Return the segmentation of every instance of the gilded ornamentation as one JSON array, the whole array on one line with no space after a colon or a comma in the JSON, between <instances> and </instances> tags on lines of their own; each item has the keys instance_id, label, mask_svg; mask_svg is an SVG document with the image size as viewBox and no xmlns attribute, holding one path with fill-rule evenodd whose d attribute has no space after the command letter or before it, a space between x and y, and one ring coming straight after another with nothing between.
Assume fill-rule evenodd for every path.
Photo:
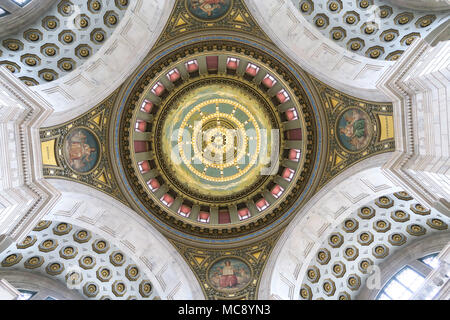
<instances>
[{"instance_id":1,"label":"gilded ornamentation","mask_svg":"<svg viewBox=\"0 0 450 320\"><path fill-rule=\"evenodd\" d=\"M350 295L346 292L341 292L340 294L339 292L338 299L341 300L351 300L351 299Z\"/></svg>"},{"instance_id":2,"label":"gilded ornamentation","mask_svg":"<svg viewBox=\"0 0 450 320\"><path fill-rule=\"evenodd\" d=\"M149 297L151 294L153 288L151 282L147 280L143 280L139 285L139 293L140 293L142 297Z\"/></svg>"},{"instance_id":3,"label":"gilded ornamentation","mask_svg":"<svg viewBox=\"0 0 450 320\"><path fill-rule=\"evenodd\" d=\"M93 298L97 296L99 292L99 288L97 284L93 282L87 282L83 287L83 293L87 296L91 298Z\"/></svg>"},{"instance_id":4,"label":"gilded ornamentation","mask_svg":"<svg viewBox=\"0 0 450 320\"><path fill-rule=\"evenodd\" d=\"M345 263L341 262L337 262L335 263L334 263L331 270L333 275L338 278L342 278L344 276L346 272L346 268Z\"/></svg>"},{"instance_id":5,"label":"gilded ornamentation","mask_svg":"<svg viewBox=\"0 0 450 320\"><path fill-rule=\"evenodd\" d=\"M421 204L419 203L415 203L417 204L411 204L410 209L415 213L419 215L424 215L422 216L429 215L430 215L431 212L432 211Z\"/></svg>"},{"instance_id":6,"label":"gilded ornamentation","mask_svg":"<svg viewBox=\"0 0 450 320\"><path fill-rule=\"evenodd\" d=\"M132 206L147 218L159 220L184 234L190 234L206 238L230 238L251 233L269 224L286 211L305 190L312 165L317 157L316 150L312 143L316 137L314 131L317 119L303 89L283 65L277 64L266 53L255 47L250 51L248 46L237 42L214 40L193 45L194 51L186 47L182 47L146 69L136 80L131 91L127 91L127 98L120 99L124 105L117 120L120 126L116 127L118 143L115 147L115 155L120 158L119 164L124 170L124 180L138 200L138 205ZM220 207L216 211L210 203L217 200L216 193L204 193L207 198L197 191L199 183L193 179L189 184L181 183L170 174L171 169L182 170L184 166L174 166L162 156L161 133L167 134L163 120L172 105L187 86L193 85L191 90L195 90L197 84L214 80L211 85L242 82L240 87L255 95L263 96L265 101L262 106L269 105L268 113L261 111L269 120L256 120L262 123L272 123L271 128L277 128L277 117L285 118L284 122L290 122L291 130L281 131L280 140L291 140L289 144L300 157L290 161L282 161L277 173L271 176L264 175L260 176L263 181L250 184L251 194L247 191L220 198ZM215 175L214 179L221 179L222 171L218 168L212 169L204 167L207 176L211 171ZM206 63L205 73L200 78L197 66L201 61ZM219 113L224 120L228 118L222 115L227 108L232 112L224 103L219 103ZM202 110L205 117L215 113L213 109L214 105L208 105L209 110ZM172 84L167 82L167 77L171 71L175 73ZM276 81L277 86L270 90L274 82L269 79L263 83L266 74ZM236 60L227 60L231 58L249 62L239 67ZM264 195L272 192L274 200L271 207L271 200ZM274 183L274 176L281 178L286 182ZM149 108L149 115L143 115L141 108ZM232 61L231 66L236 69L228 70L226 62ZM188 62L193 62L192 72L188 71ZM217 140L223 148L224 135ZM153 144L147 142L152 135L156 138ZM191 74L181 78L175 74ZM176 71L170 64L179 64ZM290 154L283 151L283 160ZM253 224L249 230L242 225ZM202 55L194 53L198 50L202 50ZM229 175L223 168L223 176ZM238 210L242 210L242 216L238 216ZM277 111L272 107L280 105ZM185 116L176 120L182 122ZM219 211L225 219L219 218ZM188 104L196 106L195 101ZM172 235L181 233L172 231ZM180 213L182 204L184 212ZM230 171L238 169L231 167Z\"/></svg>"},{"instance_id":7,"label":"gilded ornamentation","mask_svg":"<svg viewBox=\"0 0 450 320\"><path fill-rule=\"evenodd\" d=\"M16 247L19 249L24 249L28 248L32 246L36 243L37 239L36 236L32 235L30 235L25 238L25 239L18 243L17 243Z\"/></svg>"},{"instance_id":8,"label":"gilded ornamentation","mask_svg":"<svg viewBox=\"0 0 450 320\"><path fill-rule=\"evenodd\" d=\"M126 267L125 273L126 277L131 281L136 281L140 276L140 272L137 266L135 265L130 265Z\"/></svg>"},{"instance_id":9,"label":"gilded ornamentation","mask_svg":"<svg viewBox=\"0 0 450 320\"><path fill-rule=\"evenodd\" d=\"M115 296L120 297L121 297L126 293L127 289L127 287L125 283L121 281L117 281L112 284L112 290Z\"/></svg>"},{"instance_id":10,"label":"gilded ornamentation","mask_svg":"<svg viewBox=\"0 0 450 320\"><path fill-rule=\"evenodd\" d=\"M195 274L200 284L207 299L248 299L250 300L257 299L257 290L259 286L260 278L266 262L274 245L281 232L278 233L256 243L232 249L193 248L191 245L186 245L179 242L171 241L172 243L183 256Z\"/></svg>"},{"instance_id":11,"label":"gilded ornamentation","mask_svg":"<svg viewBox=\"0 0 450 320\"><path fill-rule=\"evenodd\" d=\"M422 226L417 224L411 224L407 226L406 230L410 235L417 236L421 236L425 234L427 229Z\"/></svg>"},{"instance_id":12,"label":"gilded ornamentation","mask_svg":"<svg viewBox=\"0 0 450 320\"><path fill-rule=\"evenodd\" d=\"M351 290L355 291L359 289L361 284L361 280L359 276L357 274L353 274L349 276L347 280L347 285Z\"/></svg>"},{"instance_id":13,"label":"gilded ornamentation","mask_svg":"<svg viewBox=\"0 0 450 320\"><path fill-rule=\"evenodd\" d=\"M357 228L350 233L343 233L344 244L355 244L334 249L328 238L322 242L322 248L317 252L316 256L326 250L330 258L326 265L319 266L319 261L312 260L307 270L319 269L322 275L330 275L337 288L349 288L348 297L353 299L358 297L360 285L369 279L376 269L371 269L384 261L390 254L394 254L409 242L415 241L416 237L407 236L413 233L418 237L425 235L425 226L429 226L427 233L434 234L447 229L447 218L433 210L429 215L418 215L414 217L414 223L408 226L403 223L408 221L416 202L406 192L397 192L373 200L354 212L340 225L330 232L330 236L342 230L348 220L352 226L357 225ZM341 299L341 293L329 296L320 282L313 282L306 272L302 286L308 286L314 294L316 299ZM386 204L391 202L395 197L395 202L391 208L378 208L376 212L368 209L367 213L371 216L372 220L366 220L367 214L361 215L361 208L374 208L376 201ZM445 226L440 229L431 227L431 224ZM374 228L384 232L374 233Z\"/></svg>"},{"instance_id":14,"label":"gilded ornamentation","mask_svg":"<svg viewBox=\"0 0 450 320\"><path fill-rule=\"evenodd\" d=\"M381 220L378 220L373 223L373 227L376 231L380 233L384 233L390 230L391 226L391 223L388 221L383 219L379 219Z\"/></svg>"},{"instance_id":15,"label":"gilded ornamentation","mask_svg":"<svg viewBox=\"0 0 450 320\"><path fill-rule=\"evenodd\" d=\"M78 249L75 247L70 245L62 248L61 249L59 252L60 256L64 259L71 259L75 258L78 253Z\"/></svg>"},{"instance_id":16,"label":"gilded ornamentation","mask_svg":"<svg viewBox=\"0 0 450 320\"><path fill-rule=\"evenodd\" d=\"M394 205L394 201L389 197L385 196L378 198L375 202L376 205L381 208L385 208L384 209L392 207Z\"/></svg>"},{"instance_id":17,"label":"gilded ornamentation","mask_svg":"<svg viewBox=\"0 0 450 320\"><path fill-rule=\"evenodd\" d=\"M198 31L211 32L215 30L237 30L242 33L256 36L265 40L270 40L258 25L249 12L243 0L222 0L218 1L202 0L177 0L171 16L168 21L163 32L154 47L157 48L166 43L180 36Z\"/></svg>"},{"instance_id":18,"label":"gilded ornamentation","mask_svg":"<svg viewBox=\"0 0 450 320\"><path fill-rule=\"evenodd\" d=\"M81 230L75 233L74 233L73 237L75 241L79 243L83 243L87 242L91 239L92 235L90 231L86 230Z\"/></svg>"},{"instance_id":19,"label":"gilded ornamentation","mask_svg":"<svg viewBox=\"0 0 450 320\"><path fill-rule=\"evenodd\" d=\"M95 257L94 257L90 255L83 255L79 260L79 265L84 269L91 269L96 265L96 261Z\"/></svg>"},{"instance_id":20,"label":"gilded ornamentation","mask_svg":"<svg viewBox=\"0 0 450 320\"><path fill-rule=\"evenodd\" d=\"M448 226L443 220L435 218L436 219L427 219L427 225L434 229L441 230L447 230L448 228Z\"/></svg>"},{"instance_id":21,"label":"gilded ornamentation","mask_svg":"<svg viewBox=\"0 0 450 320\"><path fill-rule=\"evenodd\" d=\"M300 297L305 300L312 300L313 295L311 289L308 285L304 284L302 284L300 291Z\"/></svg>"},{"instance_id":22,"label":"gilded ornamentation","mask_svg":"<svg viewBox=\"0 0 450 320\"><path fill-rule=\"evenodd\" d=\"M106 247L101 244L104 240L96 235L94 240L92 240L90 231L73 226L73 232L58 235L57 239L48 239L49 231L56 229L60 226L71 226L67 223L55 221L48 223L44 221L39 224L40 228L36 228L21 242L8 248L0 257L1 264L0 269L14 266L14 270L26 270L30 269L45 274L68 288L76 291L89 299L98 299L105 296L105 292L110 292L110 284L116 283L115 287L120 299L151 299L157 297L150 281L145 279L145 273L137 267L133 260L122 254L121 259L128 262L127 268L122 268L121 265L116 266L107 260L108 256L94 249ZM114 244L106 244L113 252L119 252ZM59 243L64 246L57 251L52 249ZM82 238L84 242L77 242L75 235ZM97 283L91 281L98 279ZM125 287L119 286L121 282ZM80 258L78 252L82 253ZM18 263L25 260L23 264ZM41 228L46 225L46 229ZM126 291L121 290L126 287Z\"/></svg>"},{"instance_id":23,"label":"gilded ornamentation","mask_svg":"<svg viewBox=\"0 0 450 320\"><path fill-rule=\"evenodd\" d=\"M325 265L329 262L331 258L330 256L330 252L326 249L320 249L317 254L316 257L317 262L323 265Z\"/></svg>"},{"instance_id":24,"label":"gilded ornamentation","mask_svg":"<svg viewBox=\"0 0 450 320\"><path fill-rule=\"evenodd\" d=\"M378 60L396 61L403 53L402 47L411 44L404 41L405 34L412 31L420 37L424 37L434 29L432 24L445 21L446 12L431 12L416 19L412 12L403 12L403 8L395 5L382 5L382 3L365 0L343 2L339 0L316 2L316 7L311 0L291 1L299 10L306 20L317 28L324 36L329 37L339 45L353 52ZM348 34L359 38L352 39L346 43L342 41ZM374 46L367 50L361 50L366 43ZM339 27L343 30L335 30Z\"/></svg>"},{"instance_id":25,"label":"gilded ornamentation","mask_svg":"<svg viewBox=\"0 0 450 320\"><path fill-rule=\"evenodd\" d=\"M112 278L112 274L111 270L107 267L102 267L98 269L96 273L98 279L103 282L107 282Z\"/></svg>"},{"instance_id":26,"label":"gilded ornamentation","mask_svg":"<svg viewBox=\"0 0 450 320\"><path fill-rule=\"evenodd\" d=\"M47 273L53 276L61 274L64 270L64 265L60 263L56 262L55 262L47 265L46 270Z\"/></svg>"},{"instance_id":27,"label":"gilded ornamentation","mask_svg":"<svg viewBox=\"0 0 450 320\"><path fill-rule=\"evenodd\" d=\"M407 240L406 238L403 234L399 233L394 233L390 235L389 236L389 240L388 238L389 243L395 246L400 246L404 244Z\"/></svg>"},{"instance_id":28,"label":"gilded ornamentation","mask_svg":"<svg viewBox=\"0 0 450 320\"><path fill-rule=\"evenodd\" d=\"M330 279L326 279L323 283L322 286L323 290L327 296L333 296L336 290L335 282L334 281Z\"/></svg>"},{"instance_id":29,"label":"gilded ornamentation","mask_svg":"<svg viewBox=\"0 0 450 320\"><path fill-rule=\"evenodd\" d=\"M364 274L368 273L368 268L373 265L373 261L367 258L363 258L358 264L358 269Z\"/></svg>"},{"instance_id":30,"label":"gilded ornamentation","mask_svg":"<svg viewBox=\"0 0 450 320\"><path fill-rule=\"evenodd\" d=\"M346 219L342 224L342 228L345 232L349 233L353 233L354 231L358 229L359 225L359 224L357 220L353 218L348 218L350 219Z\"/></svg>"},{"instance_id":31,"label":"gilded ornamentation","mask_svg":"<svg viewBox=\"0 0 450 320\"><path fill-rule=\"evenodd\" d=\"M35 21L30 25L26 23L26 28L16 30L6 38L0 40L4 47L13 54L5 57L7 65L16 64L21 68L15 68L15 72L22 81L28 85L38 85L58 79L56 69L65 73L72 71L83 62L86 58L99 50L107 37L111 35L128 8L128 2L118 1L109 1L102 6L101 1L72 0L72 1L58 1L50 7L47 15ZM76 50L80 46L89 46L90 50ZM33 56L26 59L21 59L22 54ZM36 70L29 71L30 66ZM42 73L43 68L49 72ZM99 15L105 16L101 19ZM96 36L89 37L91 34Z\"/></svg>"},{"instance_id":32,"label":"gilded ornamentation","mask_svg":"<svg viewBox=\"0 0 450 320\"><path fill-rule=\"evenodd\" d=\"M105 253L109 250L110 246L108 242L107 241L102 239L98 239L93 242L92 247L94 251L100 254L104 254Z\"/></svg>"},{"instance_id":33,"label":"gilded ornamentation","mask_svg":"<svg viewBox=\"0 0 450 320\"><path fill-rule=\"evenodd\" d=\"M52 222L47 220L43 220L41 221L34 227L33 231L41 231L46 229L50 226Z\"/></svg>"},{"instance_id":34,"label":"gilded ornamentation","mask_svg":"<svg viewBox=\"0 0 450 320\"><path fill-rule=\"evenodd\" d=\"M334 248L339 248L343 243L344 238L343 237L340 233L333 233L329 236L328 241L329 245L333 247Z\"/></svg>"},{"instance_id":35,"label":"gilded ornamentation","mask_svg":"<svg viewBox=\"0 0 450 320\"><path fill-rule=\"evenodd\" d=\"M1 266L4 267L11 267L17 264L22 260L23 256L20 254L10 254L1 262Z\"/></svg>"},{"instance_id":36,"label":"gilded ornamentation","mask_svg":"<svg viewBox=\"0 0 450 320\"><path fill-rule=\"evenodd\" d=\"M370 245L373 242L374 238L373 234L369 232L363 232L358 235L358 241L361 245L366 246Z\"/></svg>"},{"instance_id":37,"label":"gilded ornamentation","mask_svg":"<svg viewBox=\"0 0 450 320\"><path fill-rule=\"evenodd\" d=\"M56 159L57 166L44 164L44 177L62 178L89 185L112 196L121 202L126 203L122 194L118 187L112 172L108 154L108 123L113 103L116 96L114 92L111 97L86 114L67 123L54 127L41 129L40 134L42 141L48 141L55 140L55 149L50 151ZM77 241L82 240L79 237Z\"/></svg>"},{"instance_id":38,"label":"gilded ornamentation","mask_svg":"<svg viewBox=\"0 0 450 320\"><path fill-rule=\"evenodd\" d=\"M391 213L391 217L394 221L399 222L404 222L409 221L410 217L409 213L406 212L402 210L396 210L392 212Z\"/></svg>"},{"instance_id":39,"label":"gilded ornamentation","mask_svg":"<svg viewBox=\"0 0 450 320\"><path fill-rule=\"evenodd\" d=\"M125 257L123 253L118 251L117 251L110 253L110 262L115 266L120 266L124 264L125 262Z\"/></svg>"}]
</instances>

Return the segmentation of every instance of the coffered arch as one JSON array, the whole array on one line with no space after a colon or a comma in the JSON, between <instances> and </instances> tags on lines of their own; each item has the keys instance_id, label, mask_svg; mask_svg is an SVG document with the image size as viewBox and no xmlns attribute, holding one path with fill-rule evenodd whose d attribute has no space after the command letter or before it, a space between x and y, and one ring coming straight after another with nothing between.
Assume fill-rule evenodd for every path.
<instances>
[{"instance_id":1,"label":"coffered arch","mask_svg":"<svg viewBox=\"0 0 450 320\"><path fill-rule=\"evenodd\" d=\"M394 65L394 61L379 60L380 57L398 58L403 50L407 49L412 40L407 40L423 36L448 19L448 14L437 12L416 12L396 7L395 11L397 15L390 11L385 19L393 20L387 24L379 19L380 31L371 34L377 35L376 41L385 41L383 37L398 44L399 48L395 49L391 47L382 53L372 40L365 43L365 50L361 51L363 55L356 53L362 49L361 44L354 45L357 50L347 49L347 40L356 39L358 33L364 32L363 23L371 16L364 12L364 16L357 22L359 14L350 8L332 11L330 15L324 14L331 2L342 6L343 1L311 1L271 0L265 1L247 0L246 2L251 12L262 28L275 43L292 59L308 72L338 89L368 100L387 101L387 97L376 88L377 83L383 74ZM354 30L346 31L345 13L355 12L356 19L354 23L359 27ZM392 28L388 27L389 23L393 25L403 27L395 22L403 16L407 19L405 30L398 34ZM346 6L357 7L360 1L345 2ZM299 7L302 3L306 3L304 15ZM370 5L374 1L363 1ZM333 38L334 34L339 35L338 39ZM313 8L317 10L309 13ZM402 15L404 11L409 14Z\"/></svg>"},{"instance_id":2,"label":"coffered arch","mask_svg":"<svg viewBox=\"0 0 450 320\"><path fill-rule=\"evenodd\" d=\"M55 125L72 119L85 112L105 99L132 73L154 45L160 34L172 10L175 0L128 0L128 5L112 34L105 39L103 44L96 53L90 54L86 61L79 65L71 72L49 83L43 83L37 86L32 86L31 89L50 103L55 111L47 120L45 125Z\"/></svg>"}]
</instances>

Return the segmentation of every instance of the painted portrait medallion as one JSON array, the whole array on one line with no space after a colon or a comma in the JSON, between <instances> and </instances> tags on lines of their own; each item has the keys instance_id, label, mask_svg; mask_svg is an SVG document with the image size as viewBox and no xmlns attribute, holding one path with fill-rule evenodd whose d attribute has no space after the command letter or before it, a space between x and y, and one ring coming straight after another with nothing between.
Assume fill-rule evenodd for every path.
<instances>
[{"instance_id":1,"label":"painted portrait medallion","mask_svg":"<svg viewBox=\"0 0 450 320\"><path fill-rule=\"evenodd\" d=\"M226 15L232 6L232 0L186 0L186 6L188 11L195 17L202 20L206 20L210 21L219 19Z\"/></svg>"},{"instance_id":2,"label":"painted portrait medallion","mask_svg":"<svg viewBox=\"0 0 450 320\"><path fill-rule=\"evenodd\" d=\"M341 145L349 151L354 152L360 151L366 147L369 143L372 136L372 128L369 116L366 112L356 108L352 108L347 110L339 116L337 124L337 136L339 141Z\"/></svg>"},{"instance_id":3,"label":"painted portrait medallion","mask_svg":"<svg viewBox=\"0 0 450 320\"><path fill-rule=\"evenodd\" d=\"M208 279L211 285L216 289L220 291L224 291L228 292L233 291L238 291L246 287L250 282L252 277L250 268L246 263L239 259L230 257L219 260L212 265L208 272Z\"/></svg>"},{"instance_id":4,"label":"painted portrait medallion","mask_svg":"<svg viewBox=\"0 0 450 320\"><path fill-rule=\"evenodd\" d=\"M79 173L87 173L93 170L97 165L100 155L100 149L98 140L90 130L83 128L76 128L69 133L64 142L64 155L67 162L71 169Z\"/></svg>"}]
</instances>

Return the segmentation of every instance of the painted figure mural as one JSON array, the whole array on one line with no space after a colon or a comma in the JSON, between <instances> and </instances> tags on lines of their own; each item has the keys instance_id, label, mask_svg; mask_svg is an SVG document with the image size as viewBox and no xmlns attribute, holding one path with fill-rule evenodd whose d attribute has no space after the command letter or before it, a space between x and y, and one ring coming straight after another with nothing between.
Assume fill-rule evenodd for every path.
<instances>
[{"instance_id":1,"label":"painted figure mural","mask_svg":"<svg viewBox=\"0 0 450 320\"><path fill-rule=\"evenodd\" d=\"M70 133L67 138L64 145L65 156L68 163L71 168L76 171L81 173L85 173L91 171L95 166L97 162L99 155L99 147L98 143L96 139L92 133L86 129L76 129Z\"/></svg>"}]
</instances>

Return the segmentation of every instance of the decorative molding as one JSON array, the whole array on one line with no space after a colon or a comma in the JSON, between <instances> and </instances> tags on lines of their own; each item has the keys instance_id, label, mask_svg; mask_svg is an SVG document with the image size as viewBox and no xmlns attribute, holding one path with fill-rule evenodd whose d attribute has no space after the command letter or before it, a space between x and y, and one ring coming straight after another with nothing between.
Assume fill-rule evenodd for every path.
<instances>
[{"instance_id":1,"label":"decorative molding","mask_svg":"<svg viewBox=\"0 0 450 320\"><path fill-rule=\"evenodd\" d=\"M380 167L391 155L387 153L375 156L354 165L329 182L309 200L307 204L299 211L290 223L278 241L268 261L261 280L260 290L258 295L260 299L268 299L275 295L283 299L297 299L299 295L301 282L308 266L314 257L321 244L333 229L341 223L359 207L385 194L400 191L401 188L393 184L382 172ZM295 284L294 297L289 297L281 276ZM375 192L364 180L370 181L372 185L380 186L385 184L386 188ZM346 195L351 194L353 199L360 199L355 203L348 199Z\"/></svg>"},{"instance_id":2,"label":"decorative molding","mask_svg":"<svg viewBox=\"0 0 450 320\"><path fill-rule=\"evenodd\" d=\"M2 151L0 170L0 251L4 250L9 241L17 241L24 237L42 217L53 207L60 196L59 192L43 179L41 151L39 136L39 129L44 121L52 112L52 108L38 97L8 71L0 67L0 128L0 147Z\"/></svg>"},{"instance_id":3,"label":"decorative molding","mask_svg":"<svg viewBox=\"0 0 450 320\"><path fill-rule=\"evenodd\" d=\"M53 126L77 117L89 110L94 105L98 104L112 94L130 75L138 66L154 45L168 18L176 0L154 0L136 1L130 1L125 13L112 35L107 39L102 47L85 62L73 71L62 77L49 83L31 87L31 89L52 105L55 111L45 122L45 126ZM62 95L49 93L57 87L64 91L69 93L73 100ZM75 81L80 75L91 84L87 87L79 81Z\"/></svg>"},{"instance_id":4,"label":"decorative molding","mask_svg":"<svg viewBox=\"0 0 450 320\"><path fill-rule=\"evenodd\" d=\"M450 197L450 151L449 147L450 135L448 103L449 80L447 75L450 62L450 41L440 42L434 47L430 46L424 39L414 43L393 68L384 74L379 82L378 87L393 99L394 111L396 151L383 168L388 176L402 185L416 198L429 206L435 206L448 215L450 214L450 205L448 201Z\"/></svg>"},{"instance_id":5,"label":"decorative molding","mask_svg":"<svg viewBox=\"0 0 450 320\"><path fill-rule=\"evenodd\" d=\"M180 253L189 265L195 274L207 299L216 300L237 300L241 299L250 300L262 299L258 295L261 279L266 263L277 240L282 232L282 230L273 235L253 244L236 248L221 249L201 248L196 248L170 239L170 241ZM247 265L248 271L234 267L233 275L237 276L237 283L226 285L222 282L222 278L228 275L217 274L214 270L220 269L228 261L237 261L243 265ZM214 282L214 277L221 277L219 283ZM292 287L288 280L287 285Z\"/></svg>"},{"instance_id":6,"label":"decorative molding","mask_svg":"<svg viewBox=\"0 0 450 320\"><path fill-rule=\"evenodd\" d=\"M302 68L313 76L343 92L364 99L376 101L387 101L386 96L376 89L376 82L381 76L393 63L389 61L376 61L348 51L326 37L303 17L291 0L267 0L263 1L251 0L246 0L248 9L263 30L278 47ZM330 50L334 53L333 58L329 60ZM292 30L298 30L295 34ZM328 58L316 58L323 56Z\"/></svg>"},{"instance_id":7,"label":"decorative molding","mask_svg":"<svg viewBox=\"0 0 450 320\"><path fill-rule=\"evenodd\" d=\"M62 220L68 223L84 228L102 237L130 257L153 284L162 299L200 300L205 299L194 275L190 270L188 266L172 245L150 224L143 218L123 204L100 191L94 189L85 185L70 181L57 179L51 179L48 181L62 193L62 198L56 206L44 219L51 220ZM74 211L70 216L60 214L68 211ZM81 202L80 206L75 205Z\"/></svg>"}]
</instances>

